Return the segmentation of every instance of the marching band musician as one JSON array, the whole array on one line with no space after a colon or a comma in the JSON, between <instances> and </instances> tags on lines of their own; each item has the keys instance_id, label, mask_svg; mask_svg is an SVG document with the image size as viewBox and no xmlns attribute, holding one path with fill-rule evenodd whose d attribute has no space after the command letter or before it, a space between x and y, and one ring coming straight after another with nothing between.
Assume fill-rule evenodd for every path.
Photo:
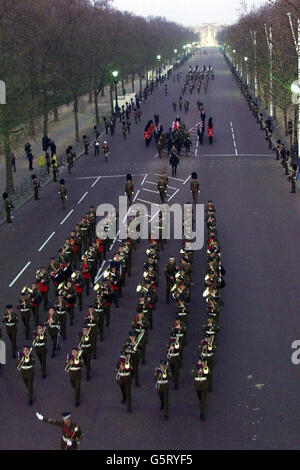
<instances>
[{"instance_id":1,"label":"marching band musician","mask_svg":"<svg viewBox=\"0 0 300 470\"><path fill-rule=\"evenodd\" d=\"M85 216L83 216L79 224L80 228L80 232L82 241L82 249L85 251L87 249L88 233L88 225Z\"/></svg>"},{"instance_id":2,"label":"marching band musician","mask_svg":"<svg viewBox=\"0 0 300 470\"><path fill-rule=\"evenodd\" d=\"M132 200L134 192L134 187L132 181L132 176L131 174L127 174L126 179L125 190L125 194L127 195L129 206L133 205L132 204Z\"/></svg>"},{"instance_id":3,"label":"marching band musician","mask_svg":"<svg viewBox=\"0 0 300 470\"><path fill-rule=\"evenodd\" d=\"M71 274L71 272L70 263L67 255L66 254L64 249L62 247L58 252L58 260L60 265L61 275L62 281L66 281Z\"/></svg>"},{"instance_id":4,"label":"marching band musician","mask_svg":"<svg viewBox=\"0 0 300 470\"><path fill-rule=\"evenodd\" d=\"M99 314L95 311L93 306L89 305L87 314L86 314L84 318L84 322L85 326L89 329L89 335L91 343L91 352L93 355L93 359L97 359L97 330Z\"/></svg>"},{"instance_id":5,"label":"marching band musician","mask_svg":"<svg viewBox=\"0 0 300 470\"><path fill-rule=\"evenodd\" d=\"M143 310L142 310L137 313L137 315L131 325L132 329L136 331L138 335L139 334L140 334L142 330L144 330L144 334L142 339L140 343L140 350L141 364L144 365L146 364L145 358L147 339L148 335L149 323L145 317L144 314Z\"/></svg>"},{"instance_id":6,"label":"marching band musician","mask_svg":"<svg viewBox=\"0 0 300 470\"><path fill-rule=\"evenodd\" d=\"M186 345L186 339L187 325L182 319L180 316L176 316L175 322L173 326L171 331L173 335L176 335L182 348ZM183 348L181 352L181 358L183 353L183 352Z\"/></svg>"},{"instance_id":7,"label":"marching band musician","mask_svg":"<svg viewBox=\"0 0 300 470\"><path fill-rule=\"evenodd\" d=\"M170 296L171 288L173 285L175 281L175 276L178 271L178 267L175 261L175 257L170 257L168 262L165 267L164 271L167 283L166 294L166 300L169 305L170 301Z\"/></svg>"},{"instance_id":8,"label":"marching band musician","mask_svg":"<svg viewBox=\"0 0 300 470\"><path fill-rule=\"evenodd\" d=\"M86 368L86 380L89 381L90 379L91 364L92 354L92 346L91 341L90 330L89 328L85 326L79 336L80 337L80 341L78 347L79 351L82 350L82 358Z\"/></svg>"},{"instance_id":9,"label":"marching band musician","mask_svg":"<svg viewBox=\"0 0 300 470\"><path fill-rule=\"evenodd\" d=\"M82 257L81 272L84 279L85 287L86 291L86 295L88 296L90 292L90 285L91 273L90 271L91 267L86 256L84 254Z\"/></svg>"},{"instance_id":10,"label":"marching band musician","mask_svg":"<svg viewBox=\"0 0 300 470\"><path fill-rule=\"evenodd\" d=\"M79 224L76 224L75 227L75 231L74 231L76 239L76 244L78 249L77 258L78 263L80 259L81 259L82 247L82 236L81 229ZM72 234L74 232L71 232L71 236Z\"/></svg>"},{"instance_id":11,"label":"marching band musician","mask_svg":"<svg viewBox=\"0 0 300 470\"><path fill-rule=\"evenodd\" d=\"M55 288L55 290L62 280L62 278L60 270L60 265L58 261L56 261L55 257L51 257L50 259L50 263L48 267L48 273L52 280L53 284Z\"/></svg>"},{"instance_id":12,"label":"marching band musician","mask_svg":"<svg viewBox=\"0 0 300 470\"><path fill-rule=\"evenodd\" d=\"M38 289L36 281L31 284L31 291L30 295L32 312L33 317L35 321L36 326L38 325L39 321L39 307L41 300L41 295Z\"/></svg>"},{"instance_id":13,"label":"marching band musician","mask_svg":"<svg viewBox=\"0 0 300 470\"><path fill-rule=\"evenodd\" d=\"M169 364L174 384L174 390L178 390L179 375L179 371L181 366L182 358L182 347L179 341L179 339L175 334L171 334L169 343L167 344L166 349L167 353L167 357Z\"/></svg>"},{"instance_id":14,"label":"marching band musician","mask_svg":"<svg viewBox=\"0 0 300 470\"><path fill-rule=\"evenodd\" d=\"M6 306L6 312L4 315L2 320L6 327L7 334L11 342L12 350L12 356L14 360L16 357L17 346L16 342L17 330L18 317L17 315L13 310L13 305L9 304L7 305Z\"/></svg>"},{"instance_id":15,"label":"marching band musician","mask_svg":"<svg viewBox=\"0 0 300 470\"><path fill-rule=\"evenodd\" d=\"M116 269L115 265L115 261L111 263L110 272L110 287L112 291L113 300L116 308L119 308L118 301L121 296L121 281L119 272Z\"/></svg>"},{"instance_id":16,"label":"marching band musician","mask_svg":"<svg viewBox=\"0 0 300 470\"><path fill-rule=\"evenodd\" d=\"M72 275L71 277L73 281L79 308L80 311L82 311L83 294L83 290L85 282L85 280L83 276L81 271L78 268Z\"/></svg>"},{"instance_id":17,"label":"marching band musician","mask_svg":"<svg viewBox=\"0 0 300 470\"><path fill-rule=\"evenodd\" d=\"M117 374L116 375L116 380L120 388L122 396L121 404L127 403L127 412L132 412L131 405L131 370L130 361L126 360L125 353L121 352L121 355L117 364L116 369Z\"/></svg>"},{"instance_id":18,"label":"marching band musician","mask_svg":"<svg viewBox=\"0 0 300 470\"><path fill-rule=\"evenodd\" d=\"M211 380L209 386L209 390L211 393L212 389L212 374L215 363L214 362L214 356L216 349L215 336L213 335L208 338L201 340L200 344L198 347L199 357L202 361L206 361L208 366L211 373Z\"/></svg>"},{"instance_id":19,"label":"marching band musician","mask_svg":"<svg viewBox=\"0 0 300 470\"><path fill-rule=\"evenodd\" d=\"M59 292L58 296L57 301L54 306L57 314L60 326L61 333L64 340L66 340L66 331L67 315L68 305L62 294L62 292Z\"/></svg>"},{"instance_id":20,"label":"marching band musician","mask_svg":"<svg viewBox=\"0 0 300 470\"><path fill-rule=\"evenodd\" d=\"M102 284L102 296L104 300L104 309L106 321L106 327L108 327L110 323L110 316L111 306L113 298L113 291L110 285L110 283L108 279L103 279Z\"/></svg>"},{"instance_id":21,"label":"marching band musician","mask_svg":"<svg viewBox=\"0 0 300 470\"><path fill-rule=\"evenodd\" d=\"M75 406L78 407L80 403L80 393L82 373L81 370L83 366L83 362L79 355L79 352L77 348L73 348L71 355L67 355L67 358L65 367L65 371L68 372L69 377L71 385L75 392Z\"/></svg>"},{"instance_id":22,"label":"marching band musician","mask_svg":"<svg viewBox=\"0 0 300 470\"><path fill-rule=\"evenodd\" d=\"M34 367L35 361L33 356L31 353L31 349L27 346L23 346L23 352L18 354L17 364L17 368L25 384L28 391L28 397L29 399L28 404L30 407L33 403L33 387L34 371Z\"/></svg>"},{"instance_id":23,"label":"marching band musician","mask_svg":"<svg viewBox=\"0 0 300 470\"><path fill-rule=\"evenodd\" d=\"M90 226L91 240L92 242L95 238L96 234L96 211L94 206L90 206L90 208L88 212L90 222Z\"/></svg>"},{"instance_id":24,"label":"marching band musician","mask_svg":"<svg viewBox=\"0 0 300 470\"><path fill-rule=\"evenodd\" d=\"M75 269L78 261L79 261L78 256L79 247L78 249L78 243L75 231L71 231L69 239L69 241L71 248L71 264L73 268L74 269Z\"/></svg>"},{"instance_id":25,"label":"marching band musician","mask_svg":"<svg viewBox=\"0 0 300 470\"><path fill-rule=\"evenodd\" d=\"M93 284L97 273L97 252L94 246L90 245L92 246L89 246L87 254L87 260L90 267L91 279L92 284Z\"/></svg>"},{"instance_id":26,"label":"marching band musician","mask_svg":"<svg viewBox=\"0 0 300 470\"><path fill-rule=\"evenodd\" d=\"M62 413L62 420L57 420L50 418L44 417L41 413L36 412L36 417L37 415L38 420L42 421L46 423L61 427L62 431L62 437L60 447L61 450L76 450L83 436L82 432L78 424L72 422L71 415L69 412Z\"/></svg>"},{"instance_id":27,"label":"marching band musician","mask_svg":"<svg viewBox=\"0 0 300 470\"><path fill-rule=\"evenodd\" d=\"M67 280L66 286L64 290L64 299L66 300L67 304L67 308L69 313L70 321L70 325L72 326L74 322L74 310L76 302L76 292L73 284L71 280Z\"/></svg>"},{"instance_id":28,"label":"marching band musician","mask_svg":"<svg viewBox=\"0 0 300 470\"><path fill-rule=\"evenodd\" d=\"M103 261L104 253L104 243L102 239L98 237L97 237L94 243L97 250L97 254L98 264L101 265Z\"/></svg>"},{"instance_id":29,"label":"marching band musician","mask_svg":"<svg viewBox=\"0 0 300 470\"><path fill-rule=\"evenodd\" d=\"M29 339L30 318L31 308L31 302L29 296L28 290L22 292L17 306L17 309L19 309L21 314L21 318L25 328L25 333L26 339Z\"/></svg>"},{"instance_id":30,"label":"marching band musician","mask_svg":"<svg viewBox=\"0 0 300 470\"><path fill-rule=\"evenodd\" d=\"M140 350L139 346L137 347L136 348L137 332L135 331L130 331L129 334L128 332L129 336L125 341L125 342L123 346L123 350L124 350L127 356L127 353L130 357L130 362L132 373L132 377L135 381L135 385L138 387L140 386L139 381L139 366L140 354Z\"/></svg>"},{"instance_id":31,"label":"marching band musician","mask_svg":"<svg viewBox=\"0 0 300 470\"><path fill-rule=\"evenodd\" d=\"M46 267L42 267L37 271L36 276L38 283L39 290L43 298L44 302L44 309L46 312L48 305L48 298L49 284L50 280L47 271Z\"/></svg>"},{"instance_id":32,"label":"marching band musician","mask_svg":"<svg viewBox=\"0 0 300 470\"><path fill-rule=\"evenodd\" d=\"M95 340L97 343L97 326L98 326L100 338L100 341L103 342L104 329L105 311L105 301L102 295L102 293L98 292L96 296L96 299L94 305L89 307L89 313L92 312L94 318L95 326L96 324L95 333Z\"/></svg>"},{"instance_id":33,"label":"marching band musician","mask_svg":"<svg viewBox=\"0 0 300 470\"><path fill-rule=\"evenodd\" d=\"M208 367L207 367L206 363L199 359L197 365L191 372L192 376L194 379L194 387L197 393L198 398L200 405L200 418L203 422L206 419L205 414L207 392L209 388L211 378L211 374Z\"/></svg>"},{"instance_id":34,"label":"marching band musician","mask_svg":"<svg viewBox=\"0 0 300 470\"><path fill-rule=\"evenodd\" d=\"M153 329L153 320L152 309L148 300L148 299L144 293L142 292L138 301L137 308L137 312L143 311L147 320L149 323L149 328L152 329Z\"/></svg>"},{"instance_id":35,"label":"marching band musician","mask_svg":"<svg viewBox=\"0 0 300 470\"><path fill-rule=\"evenodd\" d=\"M160 409L164 411L164 418L168 420L169 390L169 382L171 378L170 372L167 366L167 362L161 359L160 363L160 367L155 369L155 374L154 379L155 377L156 386L161 404Z\"/></svg>"},{"instance_id":36,"label":"marching band musician","mask_svg":"<svg viewBox=\"0 0 300 470\"><path fill-rule=\"evenodd\" d=\"M50 357L54 358L55 356L55 351L60 349L59 348L59 344L60 324L58 315L53 307L50 307L48 311L48 316L46 322L46 326L48 327L48 331L50 338L51 336L52 344L52 356Z\"/></svg>"},{"instance_id":37,"label":"marching band musician","mask_svg":"<svg viewBox=\"0 0 300 470\"><path fill-rule=\"evenodd\" d=\"M220 329L217 323L217 322L210 318L208 318L207 321L204 322L202 326L202 331L203 331L206 338L216 334L218 333Z\"/></svg>"},{"instance_id":38,"label":"marching band musician","mask_svg":"<svg viewBox=\"0 0 300 470\"><path fill-rule=\"evenodd\" d=\"M34 334L34 339L33 344L35 352L40 362L42 371L42 378L46 378L46 371L47 351L47 347L46 345L47 341L47 337L45 333L46 328L41 325L37 325L37 330Z\"/></svg>"}]
</instances>

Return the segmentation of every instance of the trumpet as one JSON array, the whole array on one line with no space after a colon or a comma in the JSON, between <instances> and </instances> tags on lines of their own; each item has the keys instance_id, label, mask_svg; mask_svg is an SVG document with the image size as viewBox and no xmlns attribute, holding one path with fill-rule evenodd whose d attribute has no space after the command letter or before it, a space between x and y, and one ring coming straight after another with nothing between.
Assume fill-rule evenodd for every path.
<instances>
[{"instance_id":1,"label":"trumpet","mask_svg":"<svg viewBox=\"0 0 300 470\"><path fill-rule=\"evenodd\" d=\"M145 278L149 276L149 272L148 271L144 271L143 273L143 277Z\"/></svg>"},{"instance_id":2,"label":"trumpet","mask_svg":"<svg viewBox=\"0 0 300 470\"><path fill-rule=\"evenodd\" d=\"M133 345L133 350L136 351L140 343L143 338L145 333L145 329L141 329L141 331L137 338L134 347Z\"/></svg>"},{"instance_id":3,"label":"trumpet","mask_svg":"<svg viewBox=\"0 0 300 470\"><path fill-rule=\"evenodd\" d=\"M139 293L139 292L146 293L148 292L148 289L140 283L140 285L139 283L136 289L136 292Z\"/></svg>"},{"instance_id":4,"label":"trumpet","mask_svg":"<svg viewBox=\"0 0 300 470\"><path fill-rule=\"evenodd\" d=\"M99 282L95 284L94 287L94 291L98 293L102 293L101 292L103 289L103 285L102 287L101 282L100 284Z\"/></svg>"},{"instance_id":5,"label":"trumpet","mask_svg":"<svg viewBox=\"0 0 300 470\"><path fill-rule=\"evenodd\" d=\"M32 289L31 290L28 286L24 286L21 292L22 293L31 293L33 292Z\"/></svg>"},{"instance_id":6,"label":"trumpet","mask_svg":"<svg viewBox=\"0 0 300 470\"><path fill-rule=\"evenodd\" d=\"M75 272L73 272L71 276L72 281L74 281L74 282L78 280L79 278L79 274Z\"/></svg>"},{"instance_id":7,"label":"trumpet","mask_svg":"<svg viewBox=\"0 0 300 470\"><path fill-rule=\"evenodd\" d=\"M82 335L78 345L78 347L79 353L82 349L82 348L84 341L85 336L83 335ZM89 327L87 332L86 336L89 336L91 329L91 327Z\"/></svg>"},{"instance_id":8,"label":"trumpet","mask_svg":"<svg viewBox=\"0 0 300 470\"><path fill-rule=\"evenodd\" d=\"M40 269L38 270L37 270L35 275L36 279L40 280L43 276L42 270Z\"/></svg>"}]
</instances>

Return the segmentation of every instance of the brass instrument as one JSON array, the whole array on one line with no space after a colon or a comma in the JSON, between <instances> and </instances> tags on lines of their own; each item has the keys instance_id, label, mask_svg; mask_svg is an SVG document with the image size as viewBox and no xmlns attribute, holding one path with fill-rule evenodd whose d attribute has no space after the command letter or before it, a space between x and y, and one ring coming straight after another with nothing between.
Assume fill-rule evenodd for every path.
<instances>
[{"instance_id":1,"label":"brass instrument","mask_svg":"<svg viewBox=\"0 0 300 470\"><path fill-rule=\"evenodd\" d=\"M39 336L39 337L44 335L45 334L46 326L44 326L41 333L39 335L38 332L35 332L34 334L35 336ZM37 339L35 338L32 344L33 347L35 347L37 343Z\"/></svg>"},{"instance_id":2,"label":"brass instrument","mask_svg":"<svg viewBox=\"0 0 300 470\"><path fill-rule=\"evenodd\" d=\"M135 342L135 345L133 346L133 350L136 351L141 341L142 340L145 333L145 329L142 329L137 338Z\"/></svg>"},{"instance_id":3,"label":"brass instrument","mask_svg":"<svg viewBox=\"0 0 300 470\"><path fill-rule=\"evenodd\" d=\"M83 346L85 336L89 336L91 329L91 327L89 327L86 335L84 336L83 334L79 342L78 346L79 354L82 349L82 344Z\"/></svg>"},{"instance_id":4,"label":"brass instrument","mask_svg":"<svg viewBox=\"0 0 300 470\"><path fill-rule=\"evenodd\" d=\"M37 280L41 280L44 274L40 268L38 271L37 269L35 276Z\"/></svg>"},{"instance_id":5,"label":"brass instrument","mask_svg":"<svg viewBox=\"0 0 300 470\"><path fill-rule=\"evenodd\" d=\"M23 355L18 365L17 366L17 370L20 371L21 371L23 364L24 366L26 355L22 353ZM28 357L29 359L33 348L33 347L30 348L27 358Z\"/></svg>"},{"instance_id":6,"label":"brass instrument","mask_svg":"<svg viewBox=\"0 0 300 470\"><path fill-rule=\"evenodd\" d=\"M28 294L26 293L30 293L30 294L34 291L31 289L26 285L26 287L25 285L21 291L22 295L24 293Z\"/></svg>"},{"instance_id":7,"label":"brass instrument","mask_svg":"<svg viewBox=\"0 0 300 470\"><path fill-rule=\"evenodd\" d=\"M208 351L212 352L211 351L213 350L214 344L213 344L215 339L215 335L213 335L209 337L207 341L208 343Z\"/></svg>"},{"instance_id":8,"label":"brass instrument","mask_svg":"<svg viewBox=\"0 0 300 470\"><path fill-rule=\"evenodd\" d=\"M140 283L137 287L136 290L137 293L141 292L146 294L148 291L148 289Z\"/></svg>"},{"instance_id":9,"label":"brass instrument","mask_svg":"<svg viewBox=\"0 0 300 470\"><path fill-rule=\"evenodd\" d=\"M71 276L72 281L75 282L79 279L79 274L75 272L73 272Z\"/></svg>"}]
</instances>

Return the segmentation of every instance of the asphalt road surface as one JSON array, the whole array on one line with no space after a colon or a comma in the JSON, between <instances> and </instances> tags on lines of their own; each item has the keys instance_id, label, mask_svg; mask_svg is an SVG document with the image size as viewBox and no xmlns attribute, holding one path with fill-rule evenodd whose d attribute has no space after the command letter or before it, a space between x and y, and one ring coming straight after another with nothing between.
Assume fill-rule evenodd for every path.
<instances>
[{"instance_id":1,"label":"asphalt road surface","mask_svg":"<svg viewBox=\"0 0 300 470\"><path fill-rule=\"evenodd\" d=\"M146 365L140 367L140 388L132 387L132 415L120 404L121 394L115 379L115 364L136 312L137 295L135 289L141 278L147 243L142 241L134 254L132 277L127 279L119 309L112 308L111 325L105 329L104 343L98 343L98 359L92 362L91 382L82 381L82 400L79 408L74 408L74 394L64 370L65 357L73 345L77 345L82 316L95 296L84 298L84 312L75 312L75 325L68 328L68 337L54 359L48 358L48 377L43 381L37 359L34 385L35 395L33 407L28 407L26 390L9 352L7 365L3 367L0 377L0 449L57 449L60 441L60 429L36 421L35 410L49 417L60 417L61 411L70 410L85 434L80 449L189 449L296 449L299 445L299 367L291 363L291 343L299 337L299 243L297 231L299 227L299 194L292 194L282 170L266 143L220 54L215 51L211 56L196 55L182 67L183 76L189 65L211 64L215 70L215 80L211 81L206 96L202 88L200 97L205 106L207 117L213 116L215 128L214 144L210 146L206 136L204 146L196 147L195 125L200 121L196 103L198 95L187 91L184 97L190 100L190 112L181 115L191 132L193 143L191 157L181 159L176 179L170 180L172 203L191 201L189 175L197 170L201 190L199 203L212 198L217 207L217 226L226 272L226 287L223 291L224 309L221 314L213 389L207 399L207 420L204 424L199 418L199 407L190 372L197 359L197 347L202 336L201 326L206 317L202 295L205 264L204 249L195 253L193 264L195 284L192 290L191 314L178 391L170 390L170 420L164 422L154 382L154 369L165 356L165 348L175 316L175 304L165 304L164 265L172 254L179 263L180 240L169 240L161 256L159 298L154 315L154 329L150 331L146 355ZM79 160L70 175L64 175L69 196L65 212L61 208L56 184L52 183L42 190L39 201L31 201L16 213L12 224L0 228L0 300L3 314L6 302L16 304L21 287L32 280L38 267L48 264L50 255L55 255L74 225L92 204L96 206L104 202L117 203L118 196L124 194L125 173L132 172L137 199L158 203L158 195L152 192L163 169L171 174L167 157L158 159L154 142L146 149L143 137L144 124L158 112L165 129L170 126L175 117L172 107L172 99L179 100L181 83L169 80L167 97L162 86L151 96L143 107L142 123L136 126L134 121L126 142L119 133L108 140L111 150L108 164L92 154ZM23 326L20 322L18 334L19 351L25 343ZM26 267L15 283L16 276ZM2 326L4 340L7 334Z\"/></svg>"}]
</instances>

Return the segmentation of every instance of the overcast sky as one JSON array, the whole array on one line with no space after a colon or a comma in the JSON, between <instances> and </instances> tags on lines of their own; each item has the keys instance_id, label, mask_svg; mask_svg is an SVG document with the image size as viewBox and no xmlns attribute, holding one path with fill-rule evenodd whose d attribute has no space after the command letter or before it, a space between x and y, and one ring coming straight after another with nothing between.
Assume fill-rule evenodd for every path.
<instances>
[{"instance_id":1,"label":"overcast sky","mask_svg":"<svg viewBox=\"0 0 300 470\"><path fill-rule=\"evenodd\" d=\"M239 18L240 0L147 0L113 0L113 5L120 10L132 12L138 15L145 16L163 16L170 20L189 26L197 26L203 23L209 23L230 24L235 22ZM266 0L246 0L248 7L255 6L260 6L268 1Z\"/></svg>"}]
</instances>

